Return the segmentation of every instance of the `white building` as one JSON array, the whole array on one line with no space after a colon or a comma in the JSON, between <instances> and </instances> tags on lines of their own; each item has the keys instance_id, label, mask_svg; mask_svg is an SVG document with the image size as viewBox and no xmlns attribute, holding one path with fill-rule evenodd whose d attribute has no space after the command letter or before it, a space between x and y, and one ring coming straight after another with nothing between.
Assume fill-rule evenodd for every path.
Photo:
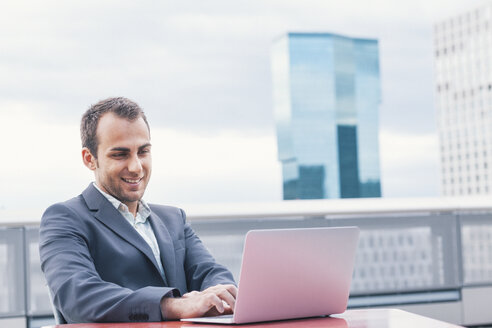
<instances>
[{"instance_id":1,"label":"white building","mask_svg":"<svg viewBox=\"0 0 492 328\"><path fill-rule=\"evenodd\" d=\"M440 141L441 183L441 192L443 196L488 194L492 193L492 6L492 2L486 2L478 7L435 24L434 29L434 44L437 121Z\"/></svg>"}]
</instances>

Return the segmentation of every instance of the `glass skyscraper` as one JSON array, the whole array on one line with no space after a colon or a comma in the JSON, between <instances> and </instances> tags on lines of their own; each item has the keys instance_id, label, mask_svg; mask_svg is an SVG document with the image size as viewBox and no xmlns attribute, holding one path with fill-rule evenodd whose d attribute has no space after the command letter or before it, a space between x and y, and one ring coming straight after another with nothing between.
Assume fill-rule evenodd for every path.
<instances>
[{"instance_id":1,"label":"glass skyscraper","mask_svg":"<svg viewBox=\"0 0 492 328\"><path fill-rule=\"evenodd\" d=\"M435 92L437 117L440 145L441 181L442 196L488 195L492 194L492 45L492 3L490 1L434 24Z\"/></svg>"},{"instance_id":2,"label":"glass skyscraper","mask_svg":"<svg viewBox=\"0 0 492 328\"><path fill-rule=\"evenodd\" d=\"M377 197L381 197L379 158L378 127L378 112L381 96L379 70L378 40L353 38L328 33L289 33L274 41L272 49L272 64L274 103L278 145L278 157L282 164L283 180L283 199L307 199Z\"/></svg>"}]
</instances>

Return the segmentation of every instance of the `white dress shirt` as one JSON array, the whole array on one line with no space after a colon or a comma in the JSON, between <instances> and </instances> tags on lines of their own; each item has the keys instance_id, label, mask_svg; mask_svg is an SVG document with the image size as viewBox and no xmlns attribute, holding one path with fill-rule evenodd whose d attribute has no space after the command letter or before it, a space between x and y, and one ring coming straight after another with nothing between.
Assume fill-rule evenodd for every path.
<instances>
[{"instance_id":1,"label":"white dress shirt","mask_svg":"<svg viewBox=\"0 0 492 328\"><path fill-rule=\"evenodd\" d=\"M150 207L141 199L139 202L138 208L135 218L129 210L127 206L111 195L104 192L94 182L93 184L96 189L101 192L115 208L119 211L129 224L135 228L135 229L146 242L151 249L158 265L161 276L164 278L164 272L160 256L160 251L151 225L148 219L151 212Z\"/></svg>"}]
</instances>

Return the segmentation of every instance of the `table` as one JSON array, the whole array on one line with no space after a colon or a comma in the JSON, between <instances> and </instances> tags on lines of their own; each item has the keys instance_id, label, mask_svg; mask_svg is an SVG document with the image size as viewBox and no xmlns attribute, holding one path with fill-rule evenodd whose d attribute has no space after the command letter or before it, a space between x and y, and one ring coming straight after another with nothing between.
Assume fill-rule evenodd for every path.
<instances>
[{"instance_id":1,"label":"table","mask_svg":"<svg viewBox=\"0 0 492 328\"><path fill-rule=\"evenodd\" d=\"M460 326L414 314L405 311L393 309L365 309L361 310L349 310L341 314L330 317L302 319L240 325L218 325L178 322L180 321L164 322L138 323L106 323L92 324L88 323L48 326L43 328L192 328L231 327L256 327L279 328L429 328L455 328Z\"/></svg>"}]
</instances>

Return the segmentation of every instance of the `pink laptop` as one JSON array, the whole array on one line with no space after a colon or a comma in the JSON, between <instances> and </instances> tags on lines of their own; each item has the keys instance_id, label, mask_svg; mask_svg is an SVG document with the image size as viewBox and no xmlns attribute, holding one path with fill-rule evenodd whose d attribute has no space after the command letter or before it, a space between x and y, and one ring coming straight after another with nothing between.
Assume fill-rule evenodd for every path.
<instances>
[{"instance_id":1,"label":"pink laptop","mask_svg":"<svg viewBox=\"0 0 492 328\"><path fill-rule=\"evenodd\" d=\"M334 228L313 228L262 230L252 230L247 233L244 248L234 315L183 319L182 321L209 323L238 324L320 316L342 313L346 310L359 233L358 227L338 227Z\"/></svg>"}]
</instances>

